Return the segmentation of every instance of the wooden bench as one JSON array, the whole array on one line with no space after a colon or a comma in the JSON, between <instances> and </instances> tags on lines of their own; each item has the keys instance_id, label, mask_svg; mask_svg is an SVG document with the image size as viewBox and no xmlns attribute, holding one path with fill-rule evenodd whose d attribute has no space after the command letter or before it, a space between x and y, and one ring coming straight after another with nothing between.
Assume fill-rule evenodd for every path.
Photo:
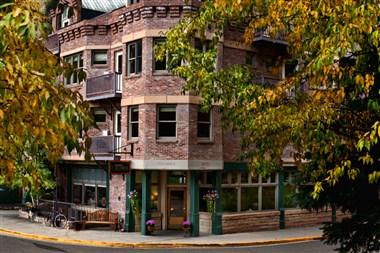
<instances>
[{"instance_id":1,"label":"wooden bench","mask_svg":"<svg viewBox=\"0 0 380 253\"><path fill-rule=\"evenodd\" d=\"M107 210L97 210L86 214L86 219L80 222L82 226L81 226L84 230L87 224L96 225L109 225L114 226L114 230L117 231L118 229L118 213L114 213Z\"/></svg>"}]
</instances>

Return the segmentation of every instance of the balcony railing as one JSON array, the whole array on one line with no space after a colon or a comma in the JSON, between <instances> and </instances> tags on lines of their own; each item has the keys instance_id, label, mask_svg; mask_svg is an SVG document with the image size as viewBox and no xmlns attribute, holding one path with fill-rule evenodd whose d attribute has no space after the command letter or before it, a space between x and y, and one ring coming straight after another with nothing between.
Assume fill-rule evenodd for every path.
<instances>
[{"instance_id":1,"label":"balcony railing","mask_svg":"<svg viewBox=\"0 0 380 253\"><path fill-rule=\"evenodd\" d=\"M286 42L284 34L282 33L277 34L275 37L270 36L270 35L267 29L264 30L255 32L255 36L253 40L253 42L264 42L277 43L285 45L289 44Z\"/></svg>"},{"instance_id":2,"label":"balcony railing","mask_svg":"<svg viewBox=\"0 0 380 253\"><path fill-rule=\"evenodd\" d=\"M90 138L92 141L90 149L90 152L93 153L97 160L113 160L114 156L115 139L114 136L99 136L95 137Z\"/></svg>"},{"instance_id":3,"label":"balcony railing","mask_svg":"<svg viewBox=\"0 0 380 253\"><path fill-rule=\"evenodd\" d=\"M118 73L113 73L95 77L88 78L86 84L86 99L91 101L92 100L98 100L112 98L121 97L122 87L122 74Z\"/></svg>"}]
</instances>

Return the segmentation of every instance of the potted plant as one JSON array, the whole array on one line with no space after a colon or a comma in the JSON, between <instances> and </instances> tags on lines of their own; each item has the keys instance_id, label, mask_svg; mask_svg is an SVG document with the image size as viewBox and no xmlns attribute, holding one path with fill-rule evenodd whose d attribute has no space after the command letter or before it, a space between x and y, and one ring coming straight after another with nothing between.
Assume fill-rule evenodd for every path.
<instances>
[{"instance_id":1,"label":"potted plant","mask_svg":"<svg viewBox=\"0 0 380 253\"><path fill-rule=\"evenodd\" d=\"M155 224L155 220L151 219L147 220L145 224L149 235L150 234L154 231Z\"/></svg>"},{"instance_id":2,"label":"potted plant","mask_svg":"<svg viewBox=\"0 0 380 253\"><path fill-rule=\"evenodd\" d=\"M182 226L184 233L184 237L190 237L191 235L191 222L187 220L185 220L182 222Z\"/></svg>"},{"instance_id":3,"label":"potted plant","mask_svg":"<svg viewBox=\"0 0 380 253\"><path fill-rule=\"evenodd\" d=\"M215 190L210 190L212 191L208 191L203 197L203 200L205 200L207 204L207 210L209 214L209 220L210 218L209 227L209 232L212 233L212 225L213 219L215 215L216 209L216 202L219 198L219 195L217 191Z\"/></svg>"}]
</instances>

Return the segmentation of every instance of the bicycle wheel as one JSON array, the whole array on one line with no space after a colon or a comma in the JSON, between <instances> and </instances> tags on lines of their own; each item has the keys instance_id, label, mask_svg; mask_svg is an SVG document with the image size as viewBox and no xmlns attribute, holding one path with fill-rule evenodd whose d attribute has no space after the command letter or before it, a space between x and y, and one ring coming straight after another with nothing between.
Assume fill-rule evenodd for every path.
<instances>
[{"instance_id":1,"label":"bicycle wheel","mask_svg":"<svg viewBox=\"0 0 380 253\"><path fill-rule=\"evenodd\" d=\"M58 228L65 228L67 224L67 218L62 214L60 214L56 216L54 220L54 226Z\"/></svg>"}]
</instances>

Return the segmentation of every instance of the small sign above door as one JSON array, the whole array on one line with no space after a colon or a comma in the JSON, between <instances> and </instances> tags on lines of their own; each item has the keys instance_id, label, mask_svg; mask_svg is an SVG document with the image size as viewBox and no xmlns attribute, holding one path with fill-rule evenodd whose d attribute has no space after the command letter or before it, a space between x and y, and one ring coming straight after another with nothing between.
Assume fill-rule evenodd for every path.
<instances>
[{"instance_id":1,"label":"small sign above door","mask_svg":"<svg viewBox=\"0 0 380 253\"><path fill-rule=\"evenodd\" d=\"M110 166L110 170L111 174L125 174L129 173L130 169L130 166L131 162L129 161L121 161L117 160L115 161L110 161L109 166Z\"/></svg>"}]
</instances>

